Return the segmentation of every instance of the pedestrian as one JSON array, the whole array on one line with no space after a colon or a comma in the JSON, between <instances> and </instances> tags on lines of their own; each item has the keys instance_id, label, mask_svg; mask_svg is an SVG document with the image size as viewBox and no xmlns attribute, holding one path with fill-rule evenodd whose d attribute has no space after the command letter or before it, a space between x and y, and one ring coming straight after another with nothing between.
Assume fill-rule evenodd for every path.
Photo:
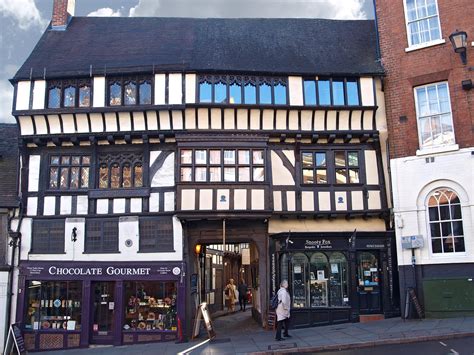
<instances>
[{"instance_id":1,"label":"pedestrian","mask_svg":"<svg viewBox=\"0 0 474 355\"><path fill-rule=\"evenodd\" d=\"M227 303L228 311L232 312L236 311L235 310L236 292L237 290L233 279L231 278L225 288L225 294Z\"/></svg>"},{"instance_id":2,"label":"pedestrian","mask_svg":"<svg viewBox=\"0 0 474 355\"><path fill-rule=\"evenodd\" d=\"M278 292L278 299L279 303L276 309L277 321L276 340L279 341L284 340L281 335L281 332L283 325L285 330L283 336L288 338L292 338L291 337L288 332L290 320L290 314L291 298L289 293L287 289L288 287L288 280L283 280L280 284L280 288Z\"/></svg>"},{"instance_id":3,"label":"pedestrian","mask_svg":"<svg viewBox=\"0 0 474 355\"><path fill-rule=\"evenodd\" d=\"M240 311L245 311L246 309L247 297L248 287L245 282L244 279L241 279L241 280L238 287Z\"/></svg>"}]
</instances>

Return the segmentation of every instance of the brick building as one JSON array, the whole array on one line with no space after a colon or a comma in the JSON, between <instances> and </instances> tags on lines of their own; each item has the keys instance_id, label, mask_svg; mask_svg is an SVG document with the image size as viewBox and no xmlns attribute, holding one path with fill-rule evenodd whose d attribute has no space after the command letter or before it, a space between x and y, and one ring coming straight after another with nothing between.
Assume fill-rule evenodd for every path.
<instances>
[{"instance_id":1,"label":"brick building","mask_svg":"<svg viewBox=\"0 0 474 355\"><path fill-rule=\"evenodd\" d=\"M474 222L474 162L474 143L473 122L474 93L472 89L474 57L474 7L472 1L419 0L376 0L376 7L382 60L386 73L384 85L389 134L389 144L392 187L402 302L404 302L407 288L414 287L428 316L451 315L473 309L474 295ZM455 53L449 37L458 30L466 32L468 37L464 58ZM425 246L413 249L416 266L412 266L412 250L402 248L402 237L421 236Z\"/></svg>"}]
</instances>

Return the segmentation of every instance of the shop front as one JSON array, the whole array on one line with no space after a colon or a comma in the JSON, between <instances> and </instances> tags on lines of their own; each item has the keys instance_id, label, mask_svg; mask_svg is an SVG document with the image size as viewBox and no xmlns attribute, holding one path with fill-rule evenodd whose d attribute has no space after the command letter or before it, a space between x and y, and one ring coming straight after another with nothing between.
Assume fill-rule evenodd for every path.
<instances>
[{"instance_id":1,"label":"shop front","mask_svg":"<svg viewBox=\"0 0 474 355\"><path fill-rule=\"evenodd\" d=\"M385 317L396 316L399 311L397 281L394 282L394 271L396 259L394 254L393 235L388 232L377 233L367 232L358 233L285 233L273 235L271 268L272 276L271 288L273 293L278 287L279 281L285 279L289 280L289 289L292 299L291 319L294 327L304 327L357 321L366 315L379 315Z\"/></svg>"},{"instance_id":2,"label":"shop front","mask_svg":"<svg viewBox=\"0 0 474 355\"><path fill-rule=\"evenodd\" d=\"M85 347L91 344L102 344L119 345L135 343L169 341L178 339L178 319L184 320L185 284L183 274L184 264L179 262L171 263L110 263L96 262L92 263L44 262L24 262L20 268L20 284L17 314L17 319L21 321L27 351L33 351Z\"/></svg>"}]
</instances>

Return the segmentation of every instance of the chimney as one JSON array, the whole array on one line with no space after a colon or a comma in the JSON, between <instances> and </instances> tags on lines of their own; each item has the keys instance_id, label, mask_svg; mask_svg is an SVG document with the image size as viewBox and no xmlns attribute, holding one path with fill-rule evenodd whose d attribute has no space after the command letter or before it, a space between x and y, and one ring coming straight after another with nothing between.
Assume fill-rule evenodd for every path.
<instances>
[{"instance_id":1,"label":"chimney","mask_svg":"<svg viewBox=\"0 0 474 355\"><path fill-rule=\"evenodd\" d=\"M51 25L53 30L65 30L68 24L71 17L74 16L75 4L75 0L54 0L52 18Z\"/></svg>"}]
</instances>

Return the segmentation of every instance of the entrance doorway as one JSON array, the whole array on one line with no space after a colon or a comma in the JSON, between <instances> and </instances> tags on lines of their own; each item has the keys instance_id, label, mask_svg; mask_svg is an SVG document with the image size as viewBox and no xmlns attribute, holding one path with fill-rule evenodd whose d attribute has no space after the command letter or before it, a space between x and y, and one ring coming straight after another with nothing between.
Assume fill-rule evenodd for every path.
<instances>
[{"instance_id":1,"label":"entrance doorway","mask_svg":"<svg viewBox=\"0 0 474 355\"><path fill-rule=\"evenodd\" d=\"M91 286L92 294L91 298L93 299L92 315L91 343L96 344L113 344L115 299L115 282L93 282Z\"/></svg>"},{"instance_id":2,"label":"entrance doorway","mask_svg":"<svg viewBox=\"0 0 474 355\"><path fill-rule=\"evenodd\" d=\"M381 312L381 282L378 253L374 252L365 252L358 252L357 257L358 268L357 266L358 288L359 310L361 314L372 314Z\"/></svg>"}]
</instances>

